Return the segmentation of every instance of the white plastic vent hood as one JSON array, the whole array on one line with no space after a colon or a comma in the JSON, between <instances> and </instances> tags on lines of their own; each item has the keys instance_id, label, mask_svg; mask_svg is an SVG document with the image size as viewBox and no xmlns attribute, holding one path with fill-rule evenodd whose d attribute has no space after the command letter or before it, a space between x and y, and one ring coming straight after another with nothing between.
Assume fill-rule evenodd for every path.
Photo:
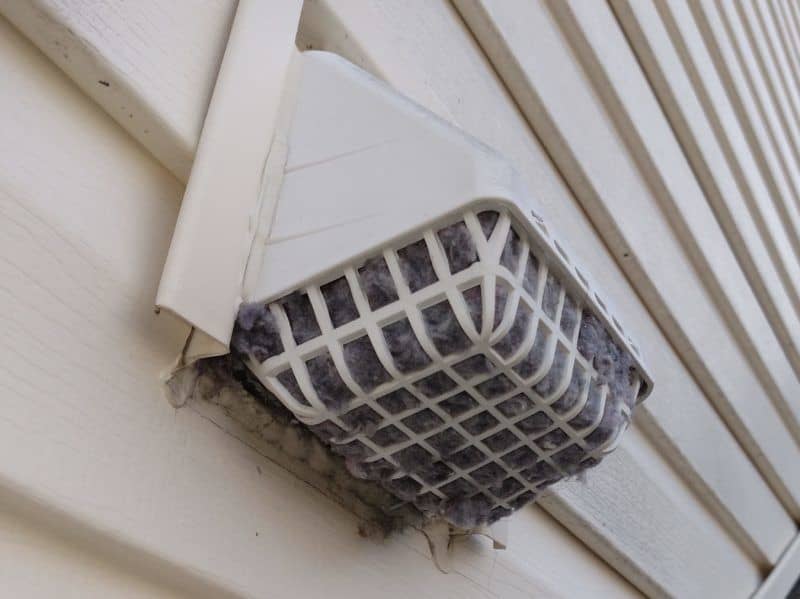
<instances>
[{"instance_id":1,"label":"white plastic vent hood","mask_svg":"<svg viewBox=\"0 0 800 599\"><path fill-rule=\"evenodd\" d=\"M288 409L344 458L353 476L374 480L425 515L468 529L497 520L532 500L557 480L596 465L617 445L635 406L653 387L638 350L585 274L578 269L535 211L529 194L505 159L338 56L322 52L296 53L293 48L294 26L280 30L272 7L244 0L240 6L216 86L156 302L194 325L185 359L233 351ZM291 12L282 23L296 23L297 14Z\"/></svg>"}]
</instances>

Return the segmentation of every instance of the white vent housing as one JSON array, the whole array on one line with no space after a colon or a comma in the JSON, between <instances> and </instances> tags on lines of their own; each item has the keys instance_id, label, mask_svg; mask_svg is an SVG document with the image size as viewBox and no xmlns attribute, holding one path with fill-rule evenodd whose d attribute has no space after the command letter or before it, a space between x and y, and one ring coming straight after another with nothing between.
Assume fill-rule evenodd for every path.
<instances>
[{"instance_id":1,"label":"white vent housing","mask_svg":"<svg viewBox=\"0 0 800 599\"><path fill-rule=\"evenodd\" d=\"M411 502L423 513L466 529L495 520L529 502L553 482L597 464L617 444L635 406L653 387L638 351L583 272L578 269L533 210L530 197L506 161L485 146L421 108L341 58L319 51L295 56L263 173L261 190L238 238L250 245L243 282L232 294L230 321L240 303L230 344L269 391L345 459L354 476L378 481L402 502ZM178 240L171 251L180 255L165 273L170 291L193 286L176 273L193 250ZM178 313L196 311L166 294L160 303ZM201 331L224 330L225 314L210 327L189 318ZM225 306L231 290L219 289L214 305ZM201 294L183 294L194 302L203 301Z\"/></svg>"}]
</instances>

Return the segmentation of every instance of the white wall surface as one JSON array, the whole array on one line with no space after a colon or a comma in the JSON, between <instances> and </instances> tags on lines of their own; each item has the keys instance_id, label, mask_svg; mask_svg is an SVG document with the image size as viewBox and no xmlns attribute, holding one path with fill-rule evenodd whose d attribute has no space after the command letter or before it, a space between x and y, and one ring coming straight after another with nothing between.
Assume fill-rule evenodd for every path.
<instances>
[{"instance_id":1,"label":"white wall surface","mask_svg":"<svg viewBox=\"0 0 800 599\"><path fill-rule=\"evenodd\" d=\"M81 598L117 597L124 598L158 598L179 597L183 594L154 579L150 574L115 563L92 546L81 546L79 541L67 535L59 535L50 528L42 527L38 521L32 521L16 513L4 512L0 514L0 575L5 593L11 593L15 596Z\"/></svg>"},{"instance_id":2,"label":"white wall surface","mask_svg":"<svg viewBox=\"0 0 800 599\"><path fill-rule=\"evenodd\" d=\"M231 2L86 0L0 0L0 36L0 390L0 576L18 596L50 596L59 586L79 596L108 594L277 597L400 596L625 596L748 597L768 578L765 595L781 597L797 568L791 549L800 510L800 403L798 399L800 250L797 137L800 126L800 11L784 0L760 0L752 12L710 2L544 2L461 0L454 2L307 0L298 45L339 52L508 156L537 194L543 212L578 261L594 274L651 365L657 386L617 453L581 483L572 482L510 520L510 549L495 553L480 539L456 547L453 574L440 574L430 563L424 538L412 531L380 543L359 538L356 518L269 460L234 424L217 415L170 407L159 393L158 373L172 358L186 330L152 314L152 301L234 7Z\"/></svg>"}]
</instances>

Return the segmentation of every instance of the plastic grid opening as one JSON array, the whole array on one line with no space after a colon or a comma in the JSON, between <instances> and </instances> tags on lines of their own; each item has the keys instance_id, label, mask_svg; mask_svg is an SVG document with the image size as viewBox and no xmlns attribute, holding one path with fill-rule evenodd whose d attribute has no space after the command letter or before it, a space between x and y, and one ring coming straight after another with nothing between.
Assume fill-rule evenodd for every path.
<instances>
[{"instance_id":1,"label":"plastic grid opening","mask_svg":"<svg viewBox=\"0 0 800 599\"><path fill-rule=\"evenodd\" d=\"M354 476L379 481L403 502L411 502L427 516L439 515L463 529L499 519L535 499L549 485L597 464L614 447L627 425L643 380L630 353L614 341L603 324L575 294L569 293L543 253L531 247L521 227L503 209L464 213L457 222L424 231L414 241L349 266L337 276L306 287L269 304L247 304L241 308L231 344L257 376L300 420L341 455Z\"/></svg>"}]
</instances>

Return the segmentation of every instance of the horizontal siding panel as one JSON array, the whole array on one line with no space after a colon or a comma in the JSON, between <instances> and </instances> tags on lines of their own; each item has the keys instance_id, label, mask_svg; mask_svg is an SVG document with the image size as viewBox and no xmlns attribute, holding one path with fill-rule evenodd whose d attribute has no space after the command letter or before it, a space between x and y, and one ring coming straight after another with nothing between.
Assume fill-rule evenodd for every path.
<instances>
[{"instance_id":1,"label":"horizontal siding panel","mask_svg":"<svg viewBox=\"0 0 800 599\"><path fill-rule=\"evenodd\" d=\"M787 238L795 257L800 254L800 213L797 208L793 189L771 139L771 132L760 115L760 108L740 66L729 51L729 47L713 36L699 7L695 4L691 5L684 0L672 0L658 6L665 19L674 19L673 41L676 45L685 48L708 90L709 98L701 98L708 115L718 114L722 124L716 125L724 132L717 132L721 139L726 135L737 156L755 198L764 198L762 212L767 223L773 222L766 204L771 202L777 215L777 223L769 225L773 238L764 240L776 246L782 255L788 254L781 241L783 237ZM767 189L762 189L758 176L747 163L755 163ZM728 103L735 114L729 115ZM784 235L779 232L778 225L784 229ZM783 258L788 263L791 257Z\"/></svg>"},{"instance_id":2,"label":"horizontal siding panel","mask_svg":"<svg viewBox=\"0 0 800 599\"><path fill-rule=\"evenodd\" d=\"M795 22L792 10L787 0L775 0L771 5L774 19L785 33L785 37L783 39L785 51L790 58L790 63L794 80L796 85L800 86L800 33Z\"/></svg>"},{"instance_id":3,"label":"horizontal siding panel","mask_svg":"<svg viewBox=\"0 0 800 599\"><path fill-rule=\"evenodd\" d=\"M727 131L742 142L741 132L724 95L717 94L713 103L704 86L696 90L683 66L673 43L680 44L680 39L671 39L655 5L622 0L612 2L616 12L659 99L704 191L731 246L773 328L781 339L789 339L788 343L776 343L767 339L750 358L761 362L761 384L772 386L771 396L784 421L796 439L800 439L800 398L790 391L797 385L797 379L781 348L790 345L793 335L800 332L800 321L786 292L790 291L796 297L793 281L800 281L800 276L785 273L782 283L764 242L783 232L780 226L768 228L762 217L765 210L773 223L777 220L763 184L758 185L759 196L753 196L751 187L741 175L740 163L733 154ZM724 112L725 123L714 128L706 115L714 112L718 104ZM696 84L702 86L704 81L715 83L714 71L693 79ZM745 146L737 154L746 161L750 155ZM706 98L705 106L700 103L699 94ZM790 255L793 266L797 266L794 256ZM747 173L758 177L752 168ZM719 137L728 150L726 155ZM723 91L717 81L716 91ZM773 376L766 373L768 364ZM783 249L791 252L787 242ZM662 15L668 10L662 5Z\"/></svg>"},{"instance_id":4,"label":"horizontal siding panel","mask_svg":"<svg viewBox=\"0 0 800 599\"><path fill-rule=\"evenodd\" d=\"M175 599L186 596L182 591L186 589L170 580L152 580L145 568L133 567L109 557L108 552L93 546L84 546L74 537L60 529L53 530L42 526L39 521L21 517L18 513L7 510L8 505L3 505L5 509L0 512L0 575L5 593L11 596L38 597L114 597L118 599ZM211 599L206 587L192 588L199 599ZM223 592L217 595L221 599L235 599Z\"/></svg>"},{"instance_id":5,"label":"horizontal siding panel","mask_svg":"<svg viewBox=\"0 0 800 599\"><path fill-rule=\"evenodd\" d=\"M748 117L755 126L763 127L767 135L763 143L768 143L777 160L781 172L791 191L788 195L782 192L780 196L781 201L787 204L791 202L796 208L800 203L800 179L785 132L778 120L777 111L767 91L764 76L760 73L748 46L745 34L736 18L731 19L715 5L705 2L689 3L696 21L700 26L705 41L714 56L717 68L720 73L730 72L729 80L725 82L733 89L737 90L742 101L746 101L746 94L752 94L752 108L748 108ZM792 224L796 228L795 235L799 231L797 221L792 219ZM792 208L786 208L787 212Z\"/></svg>"},{"instance_id":6,"label":"horizontal siding panel","mask_svg":"<svg viewBox=\"0 0 800 599\"><path fill-rule=\"evenodd\" d=\"M764 2L743 6L742 17L750 19L752 29L760 29L758 37L762 52L762 60L771 62L773 69L773 76L777 76L777 81L773 80L773 93L782 97L784 106L788 109L787 117L792 123L796 134L800 122L800 114L798 110L800 99L789 61L789 56L785 53L784 38L784 31L780 24L774 20L775 14L771 0ZM764 45L767 50L767 56L763 55ZM755 14L755 23L752 21Z\"/></svg>"},{"instance_id":7,"label":"horizontal siding panel","mask_svg":"<svg viewBox=\"0 0 800 599\"><path fill-rule=\"evenodd\" d=\"M719 5L725 14L731 30L737 32L736 37L744 55L754 58L757 71L761 74L776 111L777 116L787 138L794 167L800 167L800 132L795 108L791 101L795 97L785 85L780 57L774 51L773 42L777 41L777 35L767 27L768 22L763 19L757 4L765 3L754 3ZM746 36L739 36L742 30Z\"/></svg>"},{"instance_id":8,"label":"horizontal siding panel","mask_svg":"<svg viewBox=\"0 0 800 599\"><path fill-rule=\"evenodd\" d=\"M511 58L548 63L551 80L512 86L504 69L497 68L514 95L509 97L454 9L446 4L390 2L351 3L321 0L307 3L299 39L302 46L336 51L365 67L426 106L507 154L520 170L573 255L598 277L653 366L657 387L617 454L589 476L587 484L570 483L542 502L547 511L645 592L654 595L745 595L761 581L761 569L774 563L796 529L785 508L797 515L797 481L784 470L798 451L765 393L788 404L787 385L797 384L767 322L725 242L674 138L658 129L647 129L635 148L603 104L618 82L600 89L585 77L556 20L541 6L509 2L503 9L516 36L513 48L477 36L497 67L495 52L510 51ZM185 180L232 14L232 3L171 3L169 7L105 0L98 6L83 0L37 0L29 4L0 0L1 10L99 104L178 177ZM427 577L417 592L523 594L527 584L544 594L591 595L592 586L613 597L632 590L565 540L548 560L546 546L565 536L546 527L547 516L536 507L511 519L511 551L496 558L503 575L493 576L494 555L483 546L459 549L456 582ZM782 283L788 292L797 281L787 272L796 267L797 230L783 217L797 208L784 202L770 210L759 204L764 223L758 225L769 255L759 254L759 274L783 264ZM358 588L400 593L392 577L401 563L413 567L415 559L392 543L369 563L384 575L367 574ZM286 525L294 522L300 512L326 530L323 547L330 547L349 524L324 522L312 513L321 504L303 498ZM660 142L671 157L668 170L642 173L637 149L651 154ZM277 488L258 497L270 505L258 511L276 518L279 500L289 497L284 478ZM701 202L701 226L677 225L671 210L691 212L687 202ZM733 264L733 278L705 288L707 271L695 269L699 260L722 272ZM621 47L600 50L590 44L596 60L608 60L605 51L629 50L618 28L603 42ZM212 565L191 551L185 558L238 579L241 567ZM568 582L553 560L572 558L581 573ZM427 552L420 538L411 535L401 541L418 558ZM786 224L785 236L768 237L762 232L776 225L775 210ZM789 193L783 166L775 157L769 171ZM688 183L659 182L669 190L653 192L654 180L687 175ZM716 411L719 407L753 459L752 463ZM715 229L711 240L697 240L698 232L710 222ZM634 62L630 84L641 87L645 78ZM182 433L190 443L201 425L193 420ZM582 129L566 122L571 117L598 121ZM565 104L563 116L547 122L559 101ZM757 348L762 363L752 362L743 348ZM516 110L521 106L543 144ZM243 497L220 495L220 506ZM326 569L322 577L336 584L336 573ZM545 89L549 95L541 115L540 97ZM759 243L750 232L748 252ZM572 35L583 25L573 16ZM102 76L115 90L96 84ZM673 198L677 190L688 191L686 198ZM633 201L642 211L628 215ZM67 58L55 41L68 45ZM203 448L216 442L210 432ZM765 293L781 293L769 284ZM178 412L181 422L192 416Z\"/></svg>"},{"instance_id":9,"label":"horizontal siding panel","mask_svg":"<svg viewBox=\"0 0 800 599\"><path fill-rule=\"evenodd\" d=\"M514 55L531 59L522 65L498 65L499 70L517 68L524 71L506 75L506 81L516 82L519 86L509 85L523 108L539 122L534 122L553 155L573 152L582 158L579 165L573 162L561 169L580 192L597 181L602 187L602 197L612 218L626 227L637 243L629 241L617 252L621 257L627 252L650 262L648 273L664 290L650 306L651 310L660 303L664 307L654 311L661 319L668 317L668 310L680 311L687 334L702 352L702 358L717 363L718 375L737 401L739 407L758 419L764 411L753 406L753 397L761 397L764 406L771 407L752 376L747 384L752 389L748 394L740 386L745 379L730 381L731 370L749 368L732 339L714 341L714 335L724 334L726 326L708 298L701 293L703 285L701 278L691 278L694 270L685 257L678 241L659 210L648 207L642 200L652 196L632 166L627 171L622 169L628 150L613 143L619 138L604 123L608 117L598 109L594 96L576 67L570 67L567 58L569 51L547 25L549 17L527 3L524 8L515 4L515 11L490 10L491 25L501 37L515 30L521 33L508 41L515 44ZM767 442L774 429L784 428L775 414L770 422L762 422L760 443ZM536 29L538 36L525 35L508 20L511 15L519 22L525 22ZM738 514L753 534L758 535L759 523L744 510ZM499 46L504 43L495 38L488 42L490 54L511 56ZM685 453L701 463L705 444L693 448L684 446ZM772 556L783 534L778 519L775 526L770 551ZM678 328L667 319L664 328L668 335ZM700 352L689 347L682 351L684 359ZM748 428L743 421L738 429L748 435ZM794 452L791 440L786 438L784 445ZM549 56L549 61L535 61L536 56ZM579 105L564 106L564 97ZM570 148L555 144L559 140L566 140ZM703 472L706 480L713 480L712 472ZM587 181L579 174L583 169L591 179ZM725 494L730 498L736 491L729 488ZM555 120L543 124L548 113ZM779 450L772 453L775 458L783 459ZM664 260L668 255L671 266L667 267ZM538 92L543 97L540 101L533 95ZM635 212L629 209L633 205L638 206ZM733 351L719 352L722 347ZM686 343L675 345L685 349Z\"/></svg>"},{"instance_id":10,"label":"horizontal siding panel","mask_svg":"<svg viewBox=\"0 0 800 599\"><path fill-rule=\"evenodd\" d=\"M711 306L722 320L720 329L706 330L694 348L711 368L724 396L711 395L745 448L791 513L800 514L798 503L800 480L791 475L800 450L767 397L775 391L775 385L762 385L758 379L769 376L785 385L779 392L790 393L797 381L780 381L772 370L776 340L712 213L694 176L629 48L623 43L609 43L609 37L619 28L608 8L598 3L588 5L552 3L557 8L568 36L583 59L608 110L635 160L646 187L642 194L650 195L666 216L682 247L683 254L691 261L686 267L695 270L711 299ZM622 192L606 200L619 223L626 217L633 236L650 228L631 222L631 203L621 204ZM696 304L683 307L680 319L684 330L699 332L706 321ZM608 182L608 176L596 179L610 192L623 181L618 170L615 182ZM661 295L678 314L678 299L674 293ZM681 297L688 298L692 292L682 285ZM659 216L656 211L649 219L651 225ZM680 277L683 269L677 268L672 277ZM602 146L596 144L588 151L597 152ZM739 370L735 375L727 369L732 365ZM632 213L641 220L643 213ZM670 252L674 258L681 251Z\"/></svg>"},{"instance_id":11,"label":"horizontal siding panel","mask_svg":"<svg viewBox=\"0 0 800 599\"><path fill-rule=\"evenodd\" d=\"M174 410L162 395L158 376L173 360L188 331L153 315L152 302L176 217L183 186L0 18L0 57L6 93L0 94L4 125L0 130L0 377L4 409L0 424L0 454L12 458L0 461L0 503L46 526L63 526L156 583L164 577L185 596L407 596L431 597L544 596L637 596L635 589L537 507L516 517L522 539L501 555L487 549L485 539L461 543L454 549L452 574L444 575L433 566L424 537L412 530L381 543L359 537L357 518L244 443L231 423L213 421L193 408Z\"/></svg>"},{"instance_id":12,"label":"horizontal siding panel","mask_svg":"<svg viewBox=\"0 0 800 599\"><path fill-rule=\"evenodd\" d=\"M183 181L187 180L199 136L236 7L236 0L193 0L128 2L120 1L86 2L82 0L34 0L30 1L0 0L0 12L21 30L88 95L176 176Z\"/></svg>"}]
</instances>

